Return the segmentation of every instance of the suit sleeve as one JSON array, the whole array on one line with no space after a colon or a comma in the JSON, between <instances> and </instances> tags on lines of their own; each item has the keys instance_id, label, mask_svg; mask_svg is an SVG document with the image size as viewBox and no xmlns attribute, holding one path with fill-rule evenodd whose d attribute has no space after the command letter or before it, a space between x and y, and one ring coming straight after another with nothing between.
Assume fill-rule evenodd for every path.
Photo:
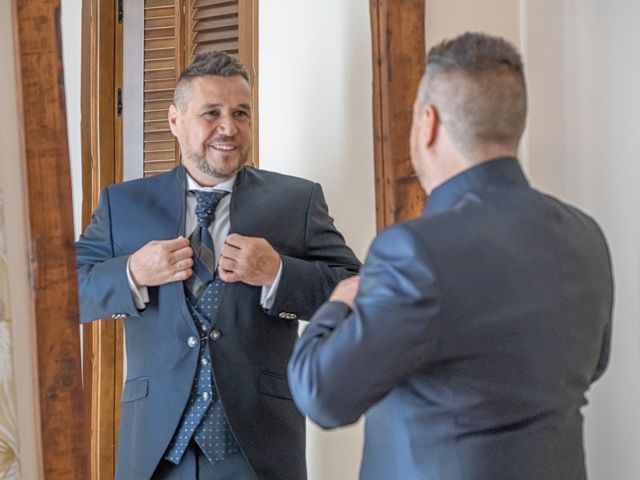
<instances>
[{"instance_id":1,"label":"suit sleeve","mask_svg":"<svg viewBox=\"0 0 640 480\"><path fill-rule=\"evenodd\" d=\"M91 222L76 244L76 253L80 310L80 322L85 323L98 319L110 317L117 315L125 316L138 316L139 312L135 305L129 286L127 275L127 264L128 256L115 256L111 228L109 197L109 189L104 189L100 197L99 205L93 213Z\"/></svg>"},{"instance_id":2,"label":"suit sleeve","mask_svg":"<svg viewBox=\"0 0 640 480\"><path fill-rule=\"evenodd\" d=\"M337 283L341 280L358 273L360 264L351 249L346 245L343 237L336 229L330 216L320 185L315 184L309 198L305 222L304 247L304 257L281 255L282 265L282 273L280 283L272 307L268 310L268 314L277 315L281 312L290 312L301 318L308 319L322 303L326 300Z\"/></svg>"},{"instance_id":3,"label":"suit sleeve","mask_svg":"<svg viewBox=\"0 0 640 480\"><path fill-rule=\"evenodd\" d=\"M374 242L361 272L361 279L353 313L344 303L327 301L317 312L297 343L289 367L289 380L294 399L300 410L322 427L331 428L353 423L372 405L381 399L397 385L425 369L436 346L438 335L434 320L439 312L440 296L434 271L425 252L418 256L418 249L424 250L403 227L392 227L381 234Z\"/></svg>"}]
</instances>

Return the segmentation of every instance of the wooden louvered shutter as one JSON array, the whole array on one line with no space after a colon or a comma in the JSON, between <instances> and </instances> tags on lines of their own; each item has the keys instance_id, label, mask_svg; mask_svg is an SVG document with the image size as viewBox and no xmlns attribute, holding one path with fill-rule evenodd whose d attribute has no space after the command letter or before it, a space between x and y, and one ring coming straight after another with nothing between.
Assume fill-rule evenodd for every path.
<instances>
[{"instance_id":1,"label":"wooden louvered shutter","mask_svg":"<svg viewBox=\"0 0 640 480\"><path fill-rule=\"evenodd\" d=\"M169 170L176 164L176 149L175 142L167 121L169 105L172 101L179 65L179 45L176 41L178 37L179 13L173 0L145 0L144 19L144 95L143 99L144 111L144 127L143 132L144 150L144 175L146 176Z\"/></svg>"},{"instance_id":2,"label":"wooden louvered shutter","mask_svg":"<svg viewBox=\"0 0 640 480\"><path fill-rule=\"evenodd\" d=\"M238 1L216 0L194 0L191 4L187 16L190 20L186 31L188 48L191 57L203 51L220 50L239 55L239 21L238 17L239 9Z\"/></svg>"},{"instance_id":3,"label":"wooden louvered shutter","mask_svg":"<svg viewBox=\"0 0 640 480\"><path fill-rule=\"evenodd\" d=\"M169 129L167 118L168 109L179 73L191 60L193 56L203 51L220 50L239 56L253 76L254 132L253 162L257 164L257 84L256 80L257 62L257 0L145 0L144 23L144 175L151 175L169 170L179 162L179 153L177 144Z\"/></svg>"}]
</instances>

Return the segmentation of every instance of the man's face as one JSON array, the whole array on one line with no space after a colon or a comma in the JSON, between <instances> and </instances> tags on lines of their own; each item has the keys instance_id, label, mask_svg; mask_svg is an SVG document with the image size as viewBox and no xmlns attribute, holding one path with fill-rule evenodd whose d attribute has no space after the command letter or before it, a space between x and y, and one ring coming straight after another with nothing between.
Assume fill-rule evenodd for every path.
<instances>
[{"instance_id":1,"label":"man's face","mask_svg":"<svg viewBox=\"0 0 640 480\"><path fill-rule=\"evenodd\" d=\"M182 112L173 104L169 111L169 121L172 133L176 136L180 145L183 165L195 180L204 185L214 185L230 178L247 162L252 144L251 125L251 97L249 83L241 76L226 77L214 76L193 78L188 86L186 111Z\"/></svg>"}]
</instances>

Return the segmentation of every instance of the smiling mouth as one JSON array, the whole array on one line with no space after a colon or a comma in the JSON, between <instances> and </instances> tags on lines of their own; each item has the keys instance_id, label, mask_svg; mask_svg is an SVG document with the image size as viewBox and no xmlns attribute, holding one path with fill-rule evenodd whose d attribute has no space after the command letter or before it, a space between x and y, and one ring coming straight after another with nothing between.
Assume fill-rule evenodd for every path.
<instances>
[{"instance_id":1,"label":"smiling mouth","mask_svg":"<svg viewBox=\"0 0 640 480\"><path fill-rule=\"evenodd\" d=\"M234 151L238 148L236 145L224 144L211 144L207 146L214 150L226 152Z\"/></svg>"}]
</instances>

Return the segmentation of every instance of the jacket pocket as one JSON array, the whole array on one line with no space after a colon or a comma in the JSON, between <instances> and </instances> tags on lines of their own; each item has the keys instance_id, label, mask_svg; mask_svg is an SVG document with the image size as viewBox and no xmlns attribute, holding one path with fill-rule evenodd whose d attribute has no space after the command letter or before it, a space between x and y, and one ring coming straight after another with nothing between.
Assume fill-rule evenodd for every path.
<instances>
[{"instance_id":1,"label":"jacket pocket","mask_svg":"<svg viewBox=\"0 0 640 480\"><path fill-rule=\"evenodd\" d=\"M272 396L285 399L292 400L292 396L288 386L287 376L269 372L264 372L260 374L259 381L259 389L261 393Z\"/></svg>"},{"instance_id":2,"label":"jacket pocket","mask_svg":"<svg viewBox=\"0 0 640 480\"><path fill-rule=\"evenodd\" d=\"M123 404L124 403L130 402L141 399L147 397L148 393L148 377L142 377L127 381L124 386L121 400Z\"/></svg>"}]
</instances>

